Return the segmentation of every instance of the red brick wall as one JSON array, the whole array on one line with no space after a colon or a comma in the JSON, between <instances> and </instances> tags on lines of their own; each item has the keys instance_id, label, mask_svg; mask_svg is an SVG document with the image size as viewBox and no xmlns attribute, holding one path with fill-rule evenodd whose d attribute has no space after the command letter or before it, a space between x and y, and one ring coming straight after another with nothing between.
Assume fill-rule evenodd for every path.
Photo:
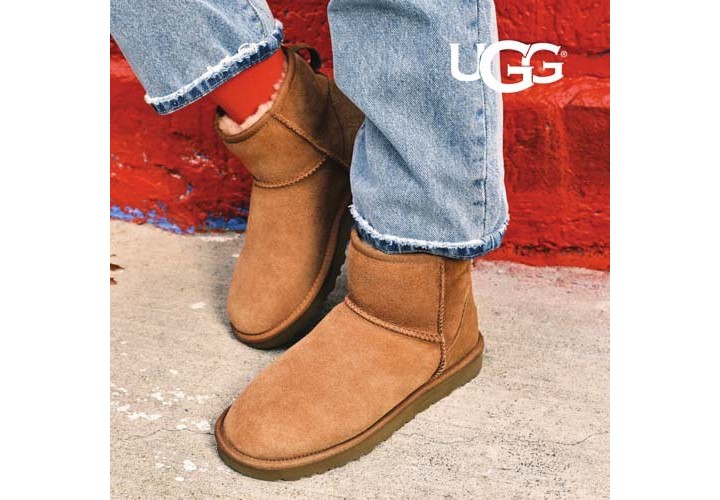
<instances>
[{"instance_id":1,"label":"red brick wall","mask_svg":"<svg viewBox=\"0 0 720 500\"><path fill-rule=\"evenodd\" d=\"M549 42L561 45L568 54L563 58L565 78L556 83L505 96L505 139L506 179L512 220L503 246L489 257L540 265L568 265L609 269L609 0L496 0L500 38L528 42ZM116 46L111 43L111 199L113 216L143 222L148 221L175 231L192 232L198 230L243 228L251 180L242 165L227 153L211 127L213 104L201 101L169 116L159 117L142 101L143 91ZM287 40L309 43L317 47L327 61L324 70L332 71L328 26L325 11L327 0L307 0L301 3L284 0L270 0L273 12L285 24ZM513 63L512 55L502 63Z\"/></svg>"}]
</instances>

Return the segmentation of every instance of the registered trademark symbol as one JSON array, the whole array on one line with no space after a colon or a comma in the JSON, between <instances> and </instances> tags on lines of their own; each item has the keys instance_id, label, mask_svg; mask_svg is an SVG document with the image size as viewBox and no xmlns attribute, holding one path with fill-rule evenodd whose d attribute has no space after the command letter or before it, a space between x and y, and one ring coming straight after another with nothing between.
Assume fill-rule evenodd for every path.
<instances>
[{"instance_id":1,"label":"registered trademark symbol","mask_svg":"<svg viewBox=\"0 0 720 500\"><path fill-rule=\"evenodd\" d=\"M566 50L562 50L560 53L560 56L564 58L566 58L568 54Z\"/></svg>"}]
</instances>

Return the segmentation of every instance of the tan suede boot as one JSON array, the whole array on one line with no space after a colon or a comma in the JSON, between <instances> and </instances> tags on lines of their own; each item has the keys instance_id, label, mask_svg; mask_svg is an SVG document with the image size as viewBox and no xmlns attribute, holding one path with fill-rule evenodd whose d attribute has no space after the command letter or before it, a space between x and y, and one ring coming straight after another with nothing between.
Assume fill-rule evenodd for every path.
<instances>
[{"instance_id":1,"label":"tan suede boot","mask_svg":"<svg viewBox=\"0 0 720 500\"><path fill-rule=\"evenodd\" d=\"M313 49L300 47L285 50L288 57L287 73L270 110L248 129L236 135L226 135L216 123L216 128L229 149L241 159L253 176L248 226L244 246L237 261L228 296L228 314L236 336L242 341L255 347L270 348L292 341L308 331L332 288L342 265L352 221L347 210L350 203L349 168L355 135L363 119L361 112L341 93L333 81L315 71L296 51L309 49L314 69L319 66L319 57Z\"/></svg>"},{"instance_id":2,"label":"tan suede boot","mask_svg":"<svg viewBox=\"0 0 720 500\"><path fill-rule=\"evenodd\" d=\"M315 329L258 376L216 422L215 433L220 455L229 466L244 474L263 479L295 479L341 465L368 452L419 412L476 376L481 368L483 339L478 330L477 314L473 297L469 261L453 260L427 254L387 255L364 243L353 231L349 251L349 294L345 301L334 308Z\"/></svg>"}]
</instances>

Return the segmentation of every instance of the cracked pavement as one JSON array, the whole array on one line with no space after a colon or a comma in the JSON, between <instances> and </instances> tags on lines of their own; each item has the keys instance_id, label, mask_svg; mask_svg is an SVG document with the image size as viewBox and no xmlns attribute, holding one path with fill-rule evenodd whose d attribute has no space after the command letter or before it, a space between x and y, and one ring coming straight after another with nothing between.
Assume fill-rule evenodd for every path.
<instances>
[{"instance_id":1,"label":"cracked pavement","mask_svg":"<svg viewBox=\"0 0 720 500\"><path fill-rule=\"evenodd\" d=\"M479 377L419 415L371 453L339 469L293 482L265 482L241 476L225 466L216 455L213 431L214 420L253 377L283 351L257 351L234 340L224 313L225 291L244 236L237 234L179 236L152 227L111 221L111 263L121 267L110 272L116 283L111 286L111 493L113 498L371 499L530 499L551 498L593 499L609 497L609 273L570 268L536 268L509 263L481 262L473 273L475 295L486 346L484 365ZM345 270L326 308L341 300L346 290Z\"/></svg>"}]
</instances>

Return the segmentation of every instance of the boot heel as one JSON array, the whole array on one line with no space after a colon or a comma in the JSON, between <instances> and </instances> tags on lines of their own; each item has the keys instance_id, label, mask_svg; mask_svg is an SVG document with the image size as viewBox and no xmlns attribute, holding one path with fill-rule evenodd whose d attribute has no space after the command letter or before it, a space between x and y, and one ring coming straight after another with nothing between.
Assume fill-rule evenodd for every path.
<instances>
[{"instance_id":1,"label":"boot heel","mask_svg":"<svg viewBox=\"0 0 720 500\"><path fill-rule=\"evenodd\" d=\"M410 415L408 419L449 395L456 389L466 384L471 381L478 375L481 370L484 347L484 341L482 335L480 334L477 347L468 354L469 361L465 361L464 366L460 361L459 365L444 373L434 381L429 389L408 408Z\"/></svg>"}]
</instances>

